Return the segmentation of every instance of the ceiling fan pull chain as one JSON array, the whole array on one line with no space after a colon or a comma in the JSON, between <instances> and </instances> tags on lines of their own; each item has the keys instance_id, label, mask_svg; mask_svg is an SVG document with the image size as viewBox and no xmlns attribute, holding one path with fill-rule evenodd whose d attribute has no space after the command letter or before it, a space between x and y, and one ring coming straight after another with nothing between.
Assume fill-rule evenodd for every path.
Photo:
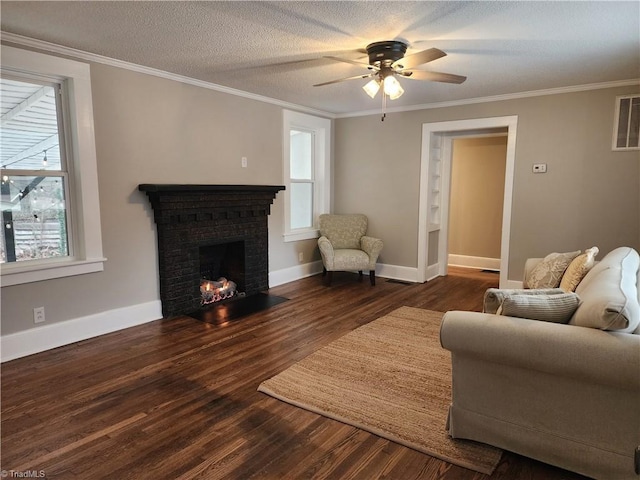
<instances>
[{"instance_id":1,"label":"ceiling fan pull chain","mask_svg":"<svg viewBox=\"0 0 640 480\"><path fill-rule=\"evenodd\" d=\"M386 114L386 99L387 95L382 91L382 115L381 120L382 122L385 120Z\"/></svg>"}]
</instances>

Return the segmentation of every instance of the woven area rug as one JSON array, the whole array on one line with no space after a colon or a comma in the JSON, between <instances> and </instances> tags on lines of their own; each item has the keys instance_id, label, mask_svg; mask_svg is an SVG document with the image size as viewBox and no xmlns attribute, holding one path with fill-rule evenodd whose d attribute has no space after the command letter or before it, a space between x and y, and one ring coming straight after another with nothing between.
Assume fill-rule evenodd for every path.
<instances>
[{"instance_id":1,"label":"woven area rug","mask_svg":"<svg viewBox=\"0 0 640 480\"><path fill-rule=\"evenodd\" d=\"M450 353L440 347L439 332L442 313L409 307L402 307L353 331L312 354L284 371L260 384L258 390L288 403L357 427L448 462L486 474L491 474L500 460L503 451L487 445L470 441L450 439L446 431L446 419L451 397L451 368Z\"/></svg>"}]
</instances>

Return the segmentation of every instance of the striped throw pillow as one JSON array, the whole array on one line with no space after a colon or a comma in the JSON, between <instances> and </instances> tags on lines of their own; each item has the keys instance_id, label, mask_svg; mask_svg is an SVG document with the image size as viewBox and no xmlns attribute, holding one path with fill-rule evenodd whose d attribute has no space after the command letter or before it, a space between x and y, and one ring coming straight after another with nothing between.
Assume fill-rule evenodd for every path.
<instances>
[{"instance_id":1,"label":"striped throw pillow","mask_svg":"<svg viewBox=\"0 0 640 480\"><path fill-rule=\"evenodd\" d=\"M510 295L504 298L499 314L506 316L510 316L557 323L568 323L574 313L580 304L580 297L575 293L570 293L543 295Z\"/></svg>"}]
</instances>

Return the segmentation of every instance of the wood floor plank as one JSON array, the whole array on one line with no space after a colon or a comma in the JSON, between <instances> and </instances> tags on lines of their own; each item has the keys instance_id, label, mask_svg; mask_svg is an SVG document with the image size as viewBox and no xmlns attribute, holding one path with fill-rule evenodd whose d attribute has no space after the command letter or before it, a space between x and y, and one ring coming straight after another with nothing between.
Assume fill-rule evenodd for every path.
<instances>
[{"instance_id":1,"label":"wood floor plank","mask_svg":"<svg viewBox=\"0 0 640 480\"><path fill-rule=\"evenodd\" d=\"M256 391L260 383L349 332L404 305L444 312L451 309L481 310L483 291L498 284L498 274L452 268L448 275L423 284L399 283L379 278L375 287L357 280L357 275L336 272L331 287L325 287L319 275L270 289L269 293L290 299L264 311L214 326L186 316L156 321L2 364L1 423L2 470L43 470L49 479L102 479L125 478L163 480L224 479L228 480L319 479L564 480L580 480L584 477L507 452L492 477L449 464L358 429L287 404Z\"/></svg>"}]
</instances>

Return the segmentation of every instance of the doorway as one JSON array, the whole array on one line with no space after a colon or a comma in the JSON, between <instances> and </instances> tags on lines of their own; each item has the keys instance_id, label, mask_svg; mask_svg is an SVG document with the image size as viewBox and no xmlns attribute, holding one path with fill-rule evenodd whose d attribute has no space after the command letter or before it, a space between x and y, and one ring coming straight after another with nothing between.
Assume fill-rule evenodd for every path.
<instances>
[{"instance_id":1,"label":"doorway","mask_svg":"<svg viewBox=\"0 0 640 480\"><path fill-rule=\"evenodd\" d=\"M464 134L453 138L448 227L446 234L448 255L447 268L453 266L500 272L500 255L507 137L506 129L498 129L503 131L470 136Z\"/></svg>"},{"instance_id":2,"label":"doorway","mask_svg":"<svg viewBox=\"0 0 640 480\"><path fill-rule=\"evenodd\" d=\"M450 204L450 195L453 139L457 137L485 135L506 133L507 141L504 182L502 226L500 245L500 286L504 288L508 283L508 267L512 193L515 157L515 150L517 123L517 116L509 116L423 124L420 184L418 264L418 281L422 282L447 274L448 254L447 242Z\"/></svg>"}]
</instances>

